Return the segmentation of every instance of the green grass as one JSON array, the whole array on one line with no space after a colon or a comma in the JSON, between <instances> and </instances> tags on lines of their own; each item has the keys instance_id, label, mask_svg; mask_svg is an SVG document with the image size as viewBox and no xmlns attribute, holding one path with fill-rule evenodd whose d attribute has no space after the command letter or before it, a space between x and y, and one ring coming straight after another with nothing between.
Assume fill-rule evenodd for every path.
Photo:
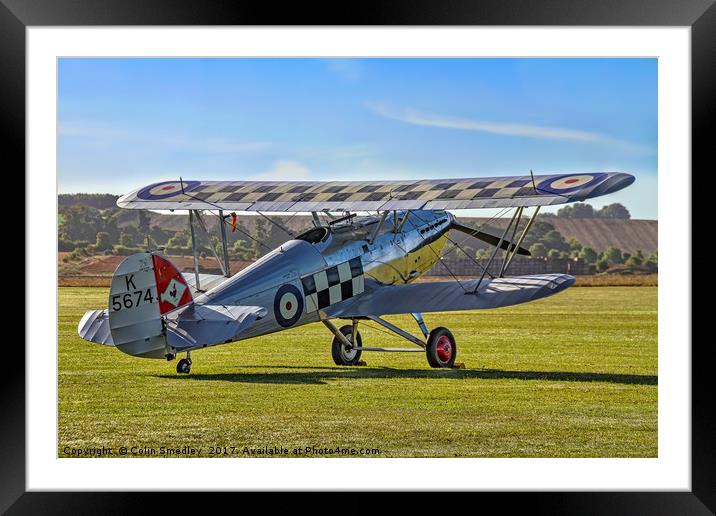
<instances>
[{"instance_id":1,"label":"green grass","mask_svg":"<svg viewBox=\"0 0 716 516\"><path fill-rule=\"evenodd\" d=\"M206 457L210 446L235 447L240 457L245 447L282 446L291 450L308 446L327 447L379 448L382 457L657 457L657 287L572 288L556 296L525 305L497 310L425 315L428 327L447 326L457 338L458 359L467 369L431 370L422 353L363 353L366 367L342 368L333 365L330 354L331 335L322 324L314 324L260 338L194 352L191 375L177 376L174 362L133 358L115 349L83 341L76 333L77 322L86 309L106 307L106 288L59 288L59 456L67 456L66 448L111 447L115 455L121 446L173 447L194 446ZM408 342L360 324L365 346L409 346ZM414 321L406 315L389 319L418 334Z\"/></svg>"}]
</instances>

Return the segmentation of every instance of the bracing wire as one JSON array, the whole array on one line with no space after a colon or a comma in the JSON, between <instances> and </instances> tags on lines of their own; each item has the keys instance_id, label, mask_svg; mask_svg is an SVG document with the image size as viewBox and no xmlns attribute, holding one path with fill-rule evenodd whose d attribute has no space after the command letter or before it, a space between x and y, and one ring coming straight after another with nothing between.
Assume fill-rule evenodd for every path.
<instances>
[{"instance_id":1,"label":"bracing wire","mask_svg":"<svg viewBox=\"0 0 716 516\"><path fill-rule=\"evenodd\" d=\"M430 243L426 242L426 245L433 253L442 264L449 273L462 289L467 293L468 291L463 285L458 278L447 265L443 260L439 253L437 253ZM418 216L415 212L411 212L411 214L418 218L421 222L425 222L425 220ZM425 237L418 232L418 233L423 241L427 241ZM447 235L443 235L449 240L450 240ZM404 253L406 251L403 249Z\"/></svg>"},{"instance_id":2,"label":"bracing wire","mask_svg":"<svg viewBox=\"0 0 716 516\"><path fill-rule=\"evenodd\" d=\"M492 278L494 278L494 275L488 271L485 271L485 267L482 266L477 260L461 247L458 243L447 237L448 241L454 246L443 254L443 258L448 255L456 248L463 252L472 262L480 267L484 271ZM483 228L493 220L497 218L502 216L503 214L508 213L511 207L506 207L508 208L504 208L497 213L481 224L476 228L479 232Z\"/></svg>"},{"instance_id":3,"label":"bracing wire","mask_svg":"<svg viewBox=\"0 0 716 516\"><path fill-rule=\"evenodd\" d=\"M450 238L446 233L445 235L446 239L456 248L463 252L470 260L492 278L495 276L485 269L485 267L480 263L456 242ZM443 259L452 249L448 252L444 253L442 257L437 254L432 247L428 244L431 249L436 255L442 264L453 278L460 283L456 276L447 265ZM505 208L498 213L481 226L478 227L483 227L486 223L495 218L503 213L507 212L511 208ZM412 213L422 222L427 222L414 212Z\"/></svg>"},{"instance_id":4,"label":"bracing wire","mask_svg":"<svg viewBox=\"0 0 716 516\"><path fill-rule=\"evenodd\" d=\"M223 207L211 202L204 199L199 198L191 194L184 191L182 179L180 177L180 181L182 186L182 194L200 202L207 204L216 208L218 212L225 211ZM270 251L272 250L269 246L260 241L256 239L245 231L241 230L237 226L236 230L247 236L252 240L258 244L264 247ZM215 213L210 209L205 207L204 211L207 211L213 215L216 215L224 224L229 225L229 223L218 214L220 213Z\"/></svg>"}]
</instances>

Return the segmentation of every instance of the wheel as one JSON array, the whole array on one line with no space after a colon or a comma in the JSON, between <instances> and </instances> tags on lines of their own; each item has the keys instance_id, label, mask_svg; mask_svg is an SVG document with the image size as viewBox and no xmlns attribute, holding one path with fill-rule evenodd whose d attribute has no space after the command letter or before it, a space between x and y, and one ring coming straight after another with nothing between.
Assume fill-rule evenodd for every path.
<instances>
[{"instance_id":1,"label":"wheel","mask_svg":"<svg viewBox=\"0 0 716 516\"><path fill-rule=\"evenodd\" d=\"M443 327L439 327L432 330L429 335L426 350L426 354L429 365L434 368L448 368L453 366L456 358L457 350L455 339L451 332L447 329Z\"/></svg>"},{"instance_id":2,"label":"wheel","mask_svg":"<svg viewBox=\"0 0 716 516\"><path fill-rule=\"evenodd\" d=\"M332 343L332 355L335 365L351 366L356 364L359 362L362 352L353 348L349 348L345 346L334 336ZM345 325L338 330L344 335L345 335L349 342L352 342L352 325ZM360 333L356 331L356 339L358 347L362 346L362 341Z\"/></svg>"},{"instance_id":3,"label":"wheel","mask_svg":"<svg viewBox=\"0 0 716 516\"><path fill-rule=\"evenodd\" d=\"M177 373L182 374L189 374L190 372L191 367L191 363L189 360L185 359L181 359L177 364L176 369Z\"/></svg>"}]
</instances>

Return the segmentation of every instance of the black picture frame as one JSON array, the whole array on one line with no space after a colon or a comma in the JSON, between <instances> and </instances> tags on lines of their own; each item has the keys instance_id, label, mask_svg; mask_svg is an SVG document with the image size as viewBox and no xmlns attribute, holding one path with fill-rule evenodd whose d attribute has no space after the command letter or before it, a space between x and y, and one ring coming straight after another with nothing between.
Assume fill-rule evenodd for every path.
<instances>
[{"instance_id":1,"label":"black picture frame","mask_svg":"<svg viewBox=\"0 0 716 516\"><path fill-rule=\"evenodd\" d=\"M431 2L423 0L379 2L365 1L350 8L340 2L332 5L296 3L277 4L253 2L159 0L0 0L0 109L2 137L0 142L6 174L25 169L25 28L34 26L133 25L426 25L687 26L691 28L692 118L692 171L699 171L697 177L711 177L714 151L711 141L716 103L716 7L713 0L510 0ZM716 506L714 405L709 386L711 338L692 342L692 492L482 493L477 503L493 502L523 507L535 514L557 513L624 514L712 514ZM2 373L3 409L0 442L0 509L10 514L39 513L123 513L147 510L147 497L167 502L166 509L189 508L193 502L205 502L195 493L156 493L139 495L125 492L95 493L25 492L25 349L6 340L3 352L6 366ZM211 495L214 507L234 494ZM412 499L423 505L427 498L415 495ZM238 493L246 507L247 494ZM699 261L692 260L695 271Z\"/></svg>"}]
</instances>

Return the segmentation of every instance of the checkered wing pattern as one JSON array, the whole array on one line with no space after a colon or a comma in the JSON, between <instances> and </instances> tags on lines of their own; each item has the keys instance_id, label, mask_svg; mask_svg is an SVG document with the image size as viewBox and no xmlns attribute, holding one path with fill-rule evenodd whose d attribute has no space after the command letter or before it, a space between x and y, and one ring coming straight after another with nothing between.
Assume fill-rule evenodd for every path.
<instances>
[{"instance_id":1,"label":"checkered wing pattern","mask_svg":"<svg viewBox=\"0 0 716 516\"><path fill-rule=\"evenodd\" d=\"M462 209L549 205L576 201L613 192L631 184L635 178L627 174L612 172L599 173L448 179L411 181L370 181L288 182L254 181L169 181L153 184L121 197L117 202L119 207L141 209L223 209L229 211L307 212L316 211L363 211L405 209Z\"/></svg>"},{"instance_id":2,"label":"checkered wing pattern","mask_svg":"<svg viewBox=\"0 0 716 516\"><path fill-rule=\"evenodd\" d=\"M307 275L301 278L305 300L305 309L308 314L356 296L364 291L364 276L360 256L347 261L312 274Z\"/></svg>"}]
</instances>

